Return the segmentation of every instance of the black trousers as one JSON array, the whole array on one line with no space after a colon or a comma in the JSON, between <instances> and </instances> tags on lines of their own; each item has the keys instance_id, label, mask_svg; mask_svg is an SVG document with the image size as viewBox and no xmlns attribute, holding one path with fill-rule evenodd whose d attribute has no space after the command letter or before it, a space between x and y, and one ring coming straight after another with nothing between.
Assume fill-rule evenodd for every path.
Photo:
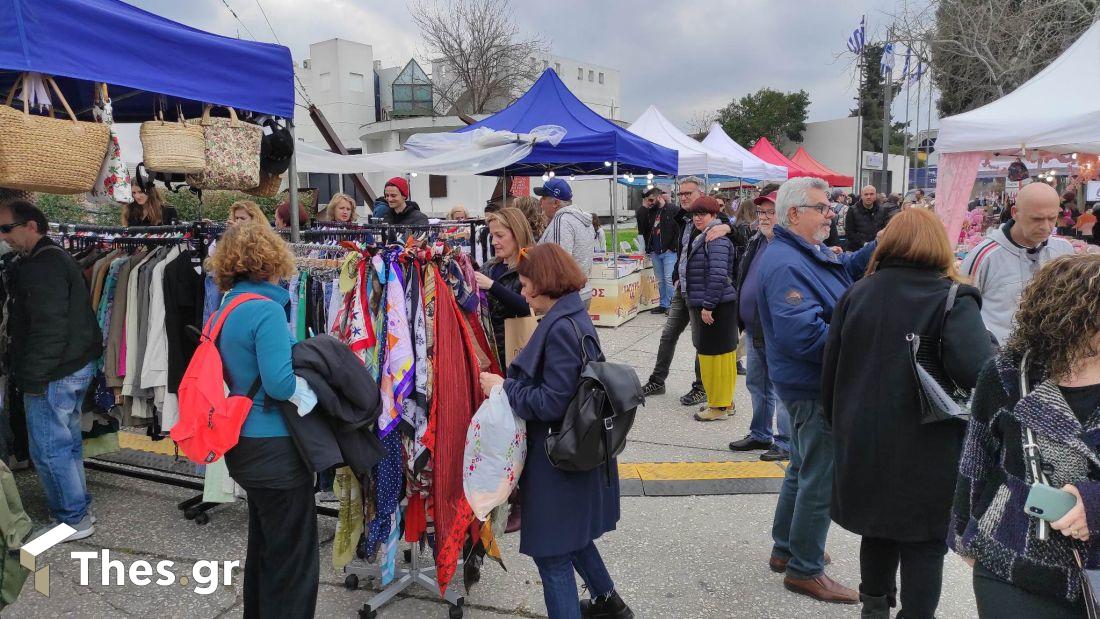
<instances>
[{"instance_id":1,"label":"black trousers","mask_svg":"<svg viewBox=\"0 0 1100 619\"><path fill-rule=\"evenodd\" d=\"M907 619L930 619L934 617L941 595L944 557L947 551L946 543L942 540L907 542L864 536L861 541L860 554L861 586L860 592L869 596L887 596L894 606L897 591L896 580L900 564L901 579L900 596L901 614Z\"/></svg>"},{"instance_id":2,"label":"black trousers","mask_svg":"<svg viewBox=\"0 0 1100 619\"><path fill-rule=\"evenodd\" d=\"M1004 580L981 565L976 563L973 573L973 586L979 618L994 619L1024 617L1031 619L1068 619L1085 618L1087 614L1083 605L1070 603L1057 595L1042 595L1030 592Z\"/></svg>"},{"instance_id":3,"label":"black trousers","mask_svg":"<svg viewBox=\"0 0 1100 619\"><path fill-rule=\"evenodd\" d=\"M315 499L312 482L289 489L252 488L246 486L249 515L249 525L243 589L245 619L265 619L269 618L306 619L314 617L319 585L319 548Z\"/></svg>"},{"instance_id":4,"label":"black trousers","mask_svg":"<svg viewBox=\"0 0 1100 619\"><path fill-rule=\"evenodd\" d=\"M690 315L683 293L678 289L673 292L666 323L661 333L656 365L649 380L663 385L668 377L678 340L690 323ZM694 364L695 378L692 384L692 388L702 388L702 382L700 376L698 357L696 356Z\"/></svg>"}]
</instances>

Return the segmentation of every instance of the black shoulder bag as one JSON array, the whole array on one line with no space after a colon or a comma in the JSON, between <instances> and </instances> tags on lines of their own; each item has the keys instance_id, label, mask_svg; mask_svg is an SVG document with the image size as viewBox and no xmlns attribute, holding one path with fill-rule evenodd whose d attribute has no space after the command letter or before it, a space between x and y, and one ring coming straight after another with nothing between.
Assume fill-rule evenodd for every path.
<instances>
[{"instance_id":1,"label":"black shoulder bag","mask_svg":"<svg viewBox=\"0 0 1100 619\"><path fill-rule=\"evenodd\" d=\"M906 339L909 343L911 365L916 380L921 401L921 423L926 424L952 420L968 421L970 416L970 406L971 390L959 387L949 376L944 366L942 356L944 328L955 301L959 286L958 282L953 282L947 294L943 317L937 337L923 336L913 333L907 334Z\"/></svg>"},{"instance_id":2,"label":"black shoulder bag","mask_svg":"<svg viewBox=\"0 0 1100 619\"><path fill-rule=\"evenodd\" d=\"M590 335L582 335L577 324L571 317L567 317L578 338L582 354L582 369L574 395L559 426L551 431L544 442L548 458L554 467L565 471L580 472L593 470L602 464L606 466L606 479L609 486L612 478L612 460L619 455L626 446L627 436L633 424L637 407L645 403L640 382L633 366L605 361L597 340ZM594 361L589 355L585 345L589 340L596 346L597 354Z\"/></svg>"}]
</instances>

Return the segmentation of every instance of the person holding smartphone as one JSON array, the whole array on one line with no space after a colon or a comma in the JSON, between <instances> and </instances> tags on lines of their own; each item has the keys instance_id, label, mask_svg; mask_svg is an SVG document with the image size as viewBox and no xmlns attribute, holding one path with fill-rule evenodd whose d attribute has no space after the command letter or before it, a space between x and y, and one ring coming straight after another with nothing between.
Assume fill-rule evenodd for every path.
<instances>
[{"instance_id":1,"label":"person holding smartphone","mask_svg":"<svg viewBox=\"0 0 1100 619\"><path fill-rule=\"evenodd\" d=\"M1092 542L1100 533L1100 461L1097 437L1100 432L1100 285L1100 254L1057 257L1044 265L1024 291L1015 318L1016 327L1002 352L982 371L975 390L951 520L948 545L974 568L973 583L979 617L1086 617L1080 585L1081 574L1073 552L1077 551L1088 567L1100 566L1100 546ZM1047 484L1073 496L1072 507L1062 515L1049 487L1033 493L1034 478L1025 456L1025 427L1034 434ZM1031 513L1038 499L1050 528L1046 541L1039 539L1039 519L1025 512L1025 504ZM1020 398L1020 370L1025 352L1028 360L1026 375L1028 394Z\"/></svg>"}]
</instances>

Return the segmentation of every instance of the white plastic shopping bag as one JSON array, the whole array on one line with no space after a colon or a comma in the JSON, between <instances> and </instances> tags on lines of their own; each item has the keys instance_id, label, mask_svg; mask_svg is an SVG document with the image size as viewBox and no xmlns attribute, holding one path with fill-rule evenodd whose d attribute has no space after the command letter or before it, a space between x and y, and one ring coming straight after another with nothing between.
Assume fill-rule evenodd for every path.
<instances>
[{"instance_id":1,"label":"white plastic shopping bag","mask_svg":"<svg viewBox=\"0 0 1100 619\"><path fill-rule=\"evenodd\" d=\"M475 414L468 428L464 453L463 484L466 498L478 520L485 520L492 509L506 502L521 475L527 452L526 423L512 413L506 394L501 386L496 386Z\"/></svg>"}]
</instances>

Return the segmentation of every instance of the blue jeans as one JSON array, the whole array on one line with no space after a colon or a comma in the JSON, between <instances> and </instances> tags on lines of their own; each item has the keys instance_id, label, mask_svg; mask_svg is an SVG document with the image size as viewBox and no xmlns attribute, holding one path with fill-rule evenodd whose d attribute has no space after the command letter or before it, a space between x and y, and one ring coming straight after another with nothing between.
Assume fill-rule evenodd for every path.
<instances>
[{"instance_id":1,"label":"blue jeans","mask_svg":"<svg viewBox=\"0 0 1100 619\"><path fill-rule=\"evenodd\" d=\"M24 394L24 400L31 458L36 468L52 516L62 523L74 525L84 519L92 500L87 491L83 461L81 425L81 405L93 377L94 365L90 364L72 374L49 383L45 394L36 395Z\"/></svg>"},{"instance_id":2,"label":"blue jeans","mask_svg":"<svg viewBox=\"0 0 1100 619\"><path fill-rule=\"evenodd\" d=\"M614 585L601 557L593 542L589 542L587 546L570 554L544 557L534 557L543 584L545 601L549 619L580 619L580 607L574 574L574 570L580 574L592 598L610 594L614 589Z\"/></svg>"},{"instance_id":3,"label":"blue jeans","mask_svg":"<svg viewBox=\"0 0 1100 619\"><path fill-rule=\"evenodd\" d=\"M785 451L790 451L790 417L786 408L776 394L774 386L770 378L766 357L763 350L754 347L751 333L745 333L745 345L747 373L746 382L752 401L753 411L750 427L751 438L758 441L773 442L776 447ZM774 419L777 431L772 433Z\"/></svg>"},{"instance_id":4,"label":"blue jeans","mask_svg":"<svg viewBox=\"0 0 1100 619\"><path fill-rule=\"evenodd\" d=\"M658 282L660 299L660 307L667 309L669 307L673 291L673 286L672 279L677 256L675 252L669 251L654 253L650 254L653 266L655 276Z\"/></svg>"},{"instance_id":5,"label":"blue jeans","mask_svg":"<svg viewBox=\"0 0 1100 619\"><path fill-rule=\"evenodd\" d=\"M812 578L824 572L825 545L830 523L830 508L834 463L832 434L824 422L822 400L797 400L785 402L792 424L790 459L781 488L773 522L772 535L774 543L772 556L789 559L786 573L793 578Z\"/></svg>"}]
</instances>

